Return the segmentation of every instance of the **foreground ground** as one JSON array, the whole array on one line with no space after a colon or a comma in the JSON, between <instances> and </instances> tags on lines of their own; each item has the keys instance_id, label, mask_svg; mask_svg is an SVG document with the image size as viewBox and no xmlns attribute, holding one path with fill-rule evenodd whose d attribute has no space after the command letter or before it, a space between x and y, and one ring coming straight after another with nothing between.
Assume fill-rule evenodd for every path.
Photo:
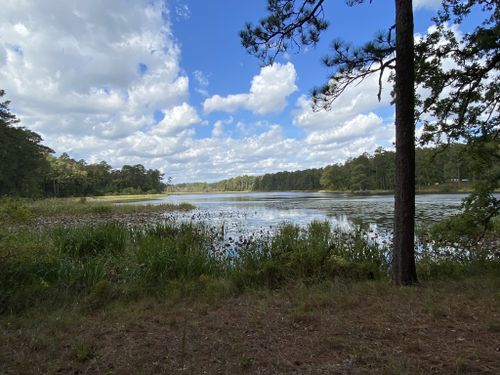
<instances>
[{"instance_id":1,"label":"foreground ground","mask_svg":"<svg viewBox=\"0 0 500 375\"><path fill-rule=\"evenodd\" d=\"M39 309L17 317L7 316L0 318L0 374L133 374L137 373L198 374L494 374L500 373L500 277L493 275L453 281L432 281L417 287L395 288L382 281L351 283L329 283L318 286L296 286L273 291L266 290L243 293L238 296L222 295L216 292L196 297L167 297L144 300L126 305L117 305L93 312L77 310L44 314Z\"/></svg>"}]
</instances>

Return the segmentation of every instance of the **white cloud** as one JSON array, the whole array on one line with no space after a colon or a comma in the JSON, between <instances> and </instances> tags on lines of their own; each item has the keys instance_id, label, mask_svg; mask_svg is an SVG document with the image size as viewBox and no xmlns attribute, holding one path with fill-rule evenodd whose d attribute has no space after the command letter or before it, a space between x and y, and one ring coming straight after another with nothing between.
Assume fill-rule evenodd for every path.
<instances>
[{"instance_id":1,"label":"white cloud","mask_svg":"<svg viewBox=\"0 0 500 375\"><path fill-rule=\"evenodd\" d=\"M390 105L391 99L391 86L387 81L388 73L383 76L383 88L380 102L378 101L377 94L379 88L378 83L378 75L372 75L357 85L350 85L333 104L331 110L325 110L313 111L311 101L304 95L298 99L293 123L297 126L309 130L328 129L335 125L351 119L361 113L366 113L373 110Z\"/></svg>"},{"instance_id":2,"label":"white cloud","mask_svg":"<svg viewBox=\"0 0 500 375\"><path fill-rule=\"evenodd\" d=\"M224 120L219 120L214 123L214 126L212 132L212 136L217 137L221 137L223 134L224 136L224 127L225 125L229 125L233 123L233 118L231 115L228 119Z\"/></svg>"},{"instance_id":3,"label":"white cloud","mask_svg":"<svg viewBox=\"0 0 500 375\"><path fill-rule=\"evenodd\" d=\"M21 119L25 125L43 134L48 144L59 151L61 144L53 140L60 136L90 136L112 138L124 138L145 126L154 124L153 115L155 110L162 109L166 112L178 106L187 99L189 82L188 77L182 74L179 66L180 50L173 38L168 21L168 11L163 0L118 1L108 2L97 1L55 0L49 2L5 0L0 15L0 74L0 81L12 103L12 109Z\"/></svg>"},{"instance_id":4,"label":"white cloud","mask_svg":"<svg viewBox=\"0 0 500 375\"><path fill-rule=\"evenodd\" d=\"M198 139L193 126L206 124L189 99L189 79L179 65L181 51L172 34L168 20L170 16L163 0L135 0L98 1L56 0L43 2L36 0L3 0L0 16L0 82L12 104L11 108L22 120L22 124L42 134L48 146L89 162L107 161L114 166L142 163L149 168L158 168L177 181L214 180L244 174L253 174L318 167L341 161L365 151L372 151L392 136L392 126L371 112L388 104L389 88L384 89L382 104L377 102L377 82L369 80L345 92L331 112L313 112L305 96L298 100L293 122L300 130L300 136L291 137L288 129L278 124L251 118L209 118L213 125L211 137ZM249 91L223 97L216 95L206 99L203 105L205 113L245 109L259 115L283 111L291 94L297 90L295 66L290 62L264 67L252 80ZM202 71L194 71L192 76L195 89L206 90L210 83ZM160 122L155 121L155 113L160 109L164 116Z\"/></svg>"},{"instance_id":5,"label":"white cloud","mask_svg":"<svg viewBox=\"0 0 500 375\"><path fill-rule=\"evenodd\" d=\"M225 97L215 95L205 100L203 104L206 113L217 111L234 112L239 109L244 108L256 114L262 115L280 112L286 107L287 103L286 98L298 89L295 83L297 76L294 66L291 62L283 65L278 63L261 68L260 74L253 77L249 93L244 93L229 95Z\"/></svg>"},{"instance_id":6,"label":"white cloud","mask_svg":"<svg viewBox=\"0 0 500 375\"><path fill-rule=\"evenodd\" d=\"M177 133L178 131L189 127L194 124L200 123L201 120L196 111L193 107L188 104L184 102L180 105L169 109L165 111L163 120L153 128L151 133L155 135L169 135Z\"/></svg>"},{"instance_id":7,"label":"white cloud","mask_svg":"<svg viewBox=\"0 0 500 375\"><path fill-rule=\"evenodd\" d=\"M322 129L319 131L314 131L309 134L306 139L306 143L311 145L332 144L332 143L341 144L355 141L356 139L365 138L375 135L379 135L379 138L383 138L393 132L393 129L391 125L388 126L383 124L383 119L372 112L366 115L360 114L353 118L337 126L333 125L328 129Z\"/></svg>"},{"instance_id":8,"label":"white cloud","mask_svg":"<svg viewBox=\"0 0 500 375\"><path fill-rule=\"evenodd\" d=\"M413 3L413 8L416 10L425 8L428 9L432 10L436 10L440 7L441 3L441 0L414 0Z\"/></svg>"}]
</instances>

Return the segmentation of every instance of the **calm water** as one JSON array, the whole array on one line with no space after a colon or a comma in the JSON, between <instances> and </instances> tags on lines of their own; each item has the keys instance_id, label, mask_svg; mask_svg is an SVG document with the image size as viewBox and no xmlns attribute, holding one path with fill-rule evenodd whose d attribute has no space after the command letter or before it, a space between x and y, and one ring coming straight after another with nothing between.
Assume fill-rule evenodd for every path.
<instances>
[{"instance_id":1,"label":"calm water","mask_svg":"<svg viewBox=\"0 0 500 375\"><path fill-rule=\"evenodd\" d=\"M380 234L389 233L392 227L393 217L393 197L389 195L358 195L345 193L293 192L267 192L263 193L209 194L172 195L160 200L149 201L145 203L180 203L184 202L193 204L197 209L186 213L169 213L168 216L183 221L201 221L211 225L220 226L224 225L226 236L246 236L255 233L272 233L280 223L287 222L304 226L314 220L327 221L331 222L333 226L348 229L352 226L353 221L360 220L370 225L371 229ZM416 217L417 223L429 224L451 215L459 212L461 202L466 194L428 194L416 196Z\"/></svg>"}]
</instances>

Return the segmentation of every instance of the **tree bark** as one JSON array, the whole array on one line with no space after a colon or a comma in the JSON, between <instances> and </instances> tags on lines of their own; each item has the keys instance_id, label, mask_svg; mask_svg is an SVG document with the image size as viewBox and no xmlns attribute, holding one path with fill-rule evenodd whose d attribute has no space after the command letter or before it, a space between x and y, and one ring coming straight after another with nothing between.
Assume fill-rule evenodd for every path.
<instances>
[{"instance_id":1,"label":"tree bark","mask_svg":"<svg viewBox=\"0 0 500 375\"><path fill-rule=\"evenodd\" d=\"M395 192L394 225L392 264L392 274L393 282L397 285L408 285L417 282L414 245L415 201L415 127L414 108L415 104L414 83L414 53L413 20L412 0L396 0L396 65L395 88L395 107L396 115L395 119L396 137Z\"/></svg>"}]
</instances>

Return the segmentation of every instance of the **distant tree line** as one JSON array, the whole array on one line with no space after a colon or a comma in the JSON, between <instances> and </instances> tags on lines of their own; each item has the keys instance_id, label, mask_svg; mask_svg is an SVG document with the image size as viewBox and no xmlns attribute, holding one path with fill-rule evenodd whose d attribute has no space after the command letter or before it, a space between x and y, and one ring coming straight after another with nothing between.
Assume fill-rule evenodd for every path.
<instances>
[{"instance_id":1,"label":"distant tree line","mask_svg":"<svg viewBox=\"0 0 500 375\"><path fill-rule=\"evenodd\" d=\"M277 191L310 190L356 191L377 190L391 191L394 189L395 173L395 152L379 148L372 154L365 153L342 163L330 165L323 168L301 170L292 172L285 172L271 173L260 176L240 176L212 183L205 182L176 184L171 187L173 191L198 192L231 191ZM483 176L490 174L490 170L484 170L483 164L476 158L470 147L464 144L451 144L428 148L416 148L416 190L443 189L450 189L464 185L472 185L481 180ZM498 167L488 165L489 169Z\"/></svg>"},{"instance_id":2,"label":"distant tree line","mask_svg":"<svg viewBox=\"0 0 500 375\"><path fill-rule=\"evenodd\" d=\"M103 161L93 164L88 164L83 160L77 161L71 158L65 152L57 158L51 155L46 156L49 166L49 171L45 177L42 184L42 194L46 196L62 197L69 196L85 196L111 194L119 193L128 194L153 193L160 193L165 189L165 185L162 181L163 174L159 171L155 169L146 169L142 164L132 165L125 165L120 169L113 169L107 162Z\"/></svg>"},{"instance_id":3,"label":"distant tree line","mask_svg":"<svg viewBox=\"0 0 500 375\"><path fill-rule=\"evenodd\" d=\"M416 190L425 190L431 187L444 184L455 184L474 183L481 179L481 168L477 165L477 161L466 144L449 144L431 148L416 148ZM321 177L321 185L324 189L345 191L382 190L393 190L395 169L394 164L395 153L379 148L372 154L365 153L342 164L337 164L325 167Z\"/></svg>"}]
</instances>

